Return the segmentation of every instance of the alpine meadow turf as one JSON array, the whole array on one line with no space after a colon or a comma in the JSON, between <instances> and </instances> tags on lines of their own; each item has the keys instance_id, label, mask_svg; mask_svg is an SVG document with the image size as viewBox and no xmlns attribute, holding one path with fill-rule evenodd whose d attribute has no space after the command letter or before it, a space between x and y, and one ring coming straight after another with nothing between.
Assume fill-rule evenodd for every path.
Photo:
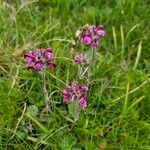
<instances>
[{"instance_id":1,"label":"alpine meadow turf","mask_svg":"<svg viewBox=\"0 0 150 150\"><path fill-rule=\"evenodd\" d=\"M150 51L150 34L149 30L150 24L150 4L148 0L90 0L8 0L0 0L0 150L40 150L55 150L59 149L66 150L103 150L107 149L116 150L116 149L127 150L150 149ZM73 105L64 103L62 99L61 90L75 80L81 81L77 77L78 71L78 67L72 65L71 59L76 52L86 53L90 58L91 52L90 47L81 45L74 51L71 50L72 43L75 38L76 31L87 24L96 25L103 24L106 33L97 48L95 64L91 76L91 80L86 97L87 103L87 107L80 112L79 121L74 121ZM51 47L55 55L56 68L52 71L46 70L46 84L49 95L51 107L51 112L47 113L42 113L45 106L41 85L41 77L40 73L28 70L24 62L24 54L30 50L41 48L47 48Z\"/></svg>"}]
</instances>

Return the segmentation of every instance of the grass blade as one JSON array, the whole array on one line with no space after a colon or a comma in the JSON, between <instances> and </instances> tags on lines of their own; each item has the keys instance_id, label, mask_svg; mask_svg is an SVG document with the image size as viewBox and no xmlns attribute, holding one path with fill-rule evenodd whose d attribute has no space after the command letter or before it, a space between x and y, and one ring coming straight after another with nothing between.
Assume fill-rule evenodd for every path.
<instances>
[{"instance_id":1,"label":"grass blade","mask_svg":"<svg viewBox=\"0 0 150 150\"><path fill-rule=\"evenodd\" d=\"M126 89L125 101L124 108L123 113L127 107L128 98L130 86L128 82Z\"/></svg>"},{"instance_id":2,"label":"grass blade","mask_svg":"<svg viewBox=\"0 0 150 150\"><path fill-rule=\"evenodd\" d=\"M113 37L115 50L117 49L117 40L116 33L114 25L112 28Z\"/></svg>"},{"instance_id":3,"label":"grass blade","mask_svg":"<svg viewBox=\"0 0 150 150\"><path fill-rule=\"evenodd\" d=\"M142 96L136 100L128 109L129 110L130 109L137 104L142 100L144 100L142 99L146 96Z\"/></svg>"},{"instance_id":4,"label":"grass blade","mask_svg":"<svg viewBox=\"0 0 150 150\"><path fill-rule=\"evenodd\" d=\"M134 69L136 69L138 65L141 54L142 47L142 43L141 40L138 46L138 48L136 60L134 65Z\"/></svg>"},{"instance_id":5,"label":"grass blade","mask_svg":"<svg viewBox=\"0 0 150 150\"><path fill-rule=\"evenodd\" d=\"M122 24L120 27L121 38L122 46L122 51L121 56L123 56L124 50L125 45L123 44L125 43L124 40L125 42L124 37L124 32Z\"/></svg>"}]
</instances>

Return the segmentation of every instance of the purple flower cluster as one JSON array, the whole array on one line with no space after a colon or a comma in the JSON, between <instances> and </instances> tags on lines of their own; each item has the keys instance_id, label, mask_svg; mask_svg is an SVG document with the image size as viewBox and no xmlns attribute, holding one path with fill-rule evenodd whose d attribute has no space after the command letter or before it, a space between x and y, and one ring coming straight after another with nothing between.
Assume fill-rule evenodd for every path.
<instances>
[{"instance_id":1,"label":"purple flower cluster","mask_svg":"<svg viewBox=\"0 0 150 150\"><path fill-rule=\"evenodd\" d=\"M27 68L30 69L35 72L35 71L39 71L43 69L47 66L48 68L52 70L53 69L54 69L56 65L54 61L54 56L52 50L49 48L45 49L35 49L34 51L30 51L26 53L24 57Z\"/></svg>"},{"instance_id":2,"label":"purple flower cluster","mask_svg":"<svg viewBox=\"0 0 150 150\"><path fill-rule=\"evenodd\" d=\"M88 61L86 55L82 53L75 55L74 59L72 61L73 63L79 65L84 64L88 64Z\"/></svg>"},{"instance_id":3,"label":"purple flower cluster","mask_svg":"<svg viewBox=\"0 0 150 150\"><path fill-rule=\"evenodd\" d=\"M80 35L80 39L83 44L87 45L91 45L93 47L97 47L99 44L99 38L104 36L105 35L105 31L102 25L94 26L96 25L86 25L83 29L83 31Z\"/></svg>"},{"instance_id":4,"label":"purple flower cluster","mask_svg":"<svg viewBox=\"0 0 150 150\"><path fill-rule=\"evenodd\" d=\"M81 107L85 107L87 106L86 97L85 98L88 89L87 85L83 84L81 85L74 81L75 82L72 82L70 86L66 87L62 90L62 94L63 100L64 102L69 101L74 101L80 104Z\"/></svg>"}]
</instances>

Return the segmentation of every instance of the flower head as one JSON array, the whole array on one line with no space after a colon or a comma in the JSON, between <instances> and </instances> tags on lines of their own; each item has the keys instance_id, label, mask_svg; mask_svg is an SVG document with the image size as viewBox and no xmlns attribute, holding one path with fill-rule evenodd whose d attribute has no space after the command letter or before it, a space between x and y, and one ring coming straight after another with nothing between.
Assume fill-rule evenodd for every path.
<instances>
[{"instance_id":1,"label":"flower head","mask_svg":"<svg viewBox=\"0 0 150 150\"><path fill-rule=\"evenodd\" d=\"M80 54L75 55L74 59L71 61L75 64L88 64L88 62L87 58L85 54L82 53Z\"/></svg>"},{"instance_id":2,"label":"flower head","mask_svg":"<svg viewBox=\"0 0 150 150\"><path fill-rule=\"evenodd\" d=\"M56 65L53 60L54 58L54 56L52 50L49 48L45 49L35 49L34 51L30 51L25 54L24 57L24 58L27 68L32 70L33 71L39 71L43 69L47 66L48 68L52 70Z\"/></svg>"},{"instance_id":3,"label":"flower head","mask_svg":"<svg viewBox=\"0 0 150 150\"><path fill-rule=\"evenodd\" d=\"M64 102L69 101L74 101L80 104L81 107L86 107L87 105L86 99L85 97L88 89L87 85L83 84L78 84L78 83L74 81L75 82L72 82L70 86L65 87L62 91L62 95L63 99Z\"/></svg>"},{"instance_id":4,"label":"flower head","mask_svg":"<svg viewBox=\"0 0 150 150\"><path fill-rule=\"evenodd\" d=\"M94 25L87 25L83 27L83 30L81 34L80 32L79 38L82 43L86 45L91 45L93 47L97 47L99 44L99 38L104 36L105 35L105 31L103 26L101 25L96 26Z\"/></svg>"}]
</instances>

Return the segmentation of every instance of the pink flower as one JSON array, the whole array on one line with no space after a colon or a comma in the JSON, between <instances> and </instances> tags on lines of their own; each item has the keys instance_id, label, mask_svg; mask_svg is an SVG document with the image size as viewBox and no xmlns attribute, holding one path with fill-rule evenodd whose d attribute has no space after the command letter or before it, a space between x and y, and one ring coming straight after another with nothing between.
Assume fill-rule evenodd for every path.
<instances>
[{"instance_id":1,"label":"pink flower","mask_svg":"<svg viewBox=\"0 0 150 150\"><path fill-rule=\"evenodd\" d=\"M81 97L79 101L80 105L80 106L84 107L88 107L87 106L86 98L85 97Z\"/></svg>"},{"instance_id":2,"label":"pink flower","mask_svg":"<svg viewBox=\"0 0 150 150\"><path fill-rule=\"evenodd\" d=\"M33 55L32 51L30 51L26 54L25 55L25 63L29 64L32 63L32 62L34 58L34 53Z\"/></svg>"},{"instance_id":3,"label":"pink flower","mask_svg":"<svg viewBox=\"0 0 150 150\"><path fill-rule=\"evenodd\" d=\"M72 61L74 64L88 64L88 61L86 55L81 53L81 54L76 55Z\"/></svg>"},{"instance_id":4,"label":"pink flower","mask_svg":"<svg viewBox=\"0 0 150 150\"><path fill-rule=\"evenodd\" d=\"M90 45L92 41L92 38L90 34L83 34L81 38L81 41L86 45Z\"/></svg>"},{"instance_id":5,"label":"pink flower","mask_svg":"<svg viewBox=\"0 0 150 150\"><path fill-rule=\"evenodd\" d=\"M47 65L50 70L53 70L56 66L56 64L54 62L50 61L51 62L47 62Z\"/></svg>"},{"instance_id":6,"label":"pink flower","mask_svg":"<svg viewBox=\"0 0 150 150\"><path fill-rule=\"evenodd\" d=\"M38 62L36 62L34 66L34 70L37 71L41 70L43 68L44 62L40 61Z\"/></svg>"},{"instance_id":7,"label":"pink flower","mask_svg":"<svg viewBox=\"0 0 150 150\"><path fill-rule=\"evenodd\" d=\"M78 87L78 83L75 81L74 80L71 84L71 88L73 91L77 91Z\"/></svg>"},{"instance_id":8,"label":"pink flower","mask_svg":"<svg viewBox=\"0 0 150 150\"><path fill-rule=\"evenodd\" d=\"M83 84L84 85L80 85L79 88L81 92L87 92L88 90L88 89L87 85Z\"/></svg>"},{"instance_id":9,"label":"pink flower","mask_svg":"<svg viewBox=\"0 0 150 150\"><path fill-rule=\"evenodd\" d=\"M97 26L94 30L97 35L101 37L103 37L105 34L104 27L102 25L98 25L100 26Z\"/></svg>"},{"instance_id":10,"label":"pink flower","mask_svg":"<svg viewBox=\"0 0 150 150\"><path fill-rule=\"evenodd\" d=\"M48 59L53 59L54 56L51 49L48 48L43 51L43 55Z\"/></svg>"},{"instance_id":11,"label":"pink flower","mask_svg":"<svg viewBox=\"0 0 150 150\"><path fill-rule=\"evenodd\" d=\"M64 102L72 98L72 95L69 88L65 88L62 90L62 94L63 100Z\"/></svg>"},{"instance_id":12,"label":"pink flower","mask_svg":"<svg viewBox=\"0 0 150 150\"><path fill-rule=\"evenodd\" d=\"M27 68L33 71L38 71L42 70L47 66L50 70L51 68L51 70L55 68L56 65L53 60L54 57L51 49L47 48L49 49L35 49L34 51L30 51L25 54L24 57Z\"/></svg>"},{"instance_id":13,"label":"pink flower","mask_svg":"<svg viewBox=\"0 0 150 150\"><path fill-rule=\"evenodd\" d=\"M99 41L96 39L95 39L91 42L91 46L96 47L99 45Z\"/></svg>"}]
</instances>

